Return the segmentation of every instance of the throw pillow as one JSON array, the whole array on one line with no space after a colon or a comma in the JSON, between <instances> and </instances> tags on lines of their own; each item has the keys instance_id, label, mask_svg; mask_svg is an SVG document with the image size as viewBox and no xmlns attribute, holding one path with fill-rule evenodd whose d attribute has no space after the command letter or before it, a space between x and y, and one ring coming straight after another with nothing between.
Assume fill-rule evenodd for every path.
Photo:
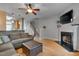
<instances>
[{"instance_id":1,"label":"throw pillow","mask_svg":"<svg viewBox=\"0 0 79 59\"><path fill-rule=\"evenodd\" d=\"M2 39L4 43L6 43L10 41L9 37L7 36L2 36Z\"/></svg>"},{"instance_id":2,"label":"throw pillow","mask_svg":"<svg viewBox=\"0 0 79 59\"><path fill-rule=\"evenodd\" d=\"M0 44L3 44L2 36L0 36Z\"/></svg>"}]
</instances>

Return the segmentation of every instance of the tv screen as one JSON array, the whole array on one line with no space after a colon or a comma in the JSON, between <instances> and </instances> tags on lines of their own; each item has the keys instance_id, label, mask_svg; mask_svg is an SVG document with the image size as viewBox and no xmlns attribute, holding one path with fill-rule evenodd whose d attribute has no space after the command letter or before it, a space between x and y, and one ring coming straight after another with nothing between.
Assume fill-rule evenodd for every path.
<instances>
[{"instance_id":1,"label":"tv screen","mask_svg":"<svg viewBox=\"0 0 79 59\"><path fill-rule=\"evenodd\" d=\"M70 11L61 16L60 17L60 23L63 24L71 23L72 22L73 14L73 10L70 10Z\"/></svg>"}]
</instances>

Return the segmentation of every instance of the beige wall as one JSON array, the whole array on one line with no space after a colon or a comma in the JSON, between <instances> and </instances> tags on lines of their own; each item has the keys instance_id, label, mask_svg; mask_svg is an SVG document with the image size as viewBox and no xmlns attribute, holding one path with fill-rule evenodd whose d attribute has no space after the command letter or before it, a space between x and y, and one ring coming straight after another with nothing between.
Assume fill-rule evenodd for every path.
<instances>
[{"instance_id":1,"label":"beige wall","mask_svg":"<svg viewBox=\"0 0 79 59\"><path fill-rule=\"evenodd\" d=\"M0 11L0 30L6 30L6 13L2 11Z\"/></svg>"}]
</instances>

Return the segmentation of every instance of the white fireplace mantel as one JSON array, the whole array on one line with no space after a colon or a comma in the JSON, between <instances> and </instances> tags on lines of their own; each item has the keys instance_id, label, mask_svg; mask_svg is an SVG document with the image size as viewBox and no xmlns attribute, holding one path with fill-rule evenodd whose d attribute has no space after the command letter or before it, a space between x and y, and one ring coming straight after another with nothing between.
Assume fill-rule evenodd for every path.
<instances>
[{"instance_id":1,"label":"white fireplace mantel","mask_svg":"<svg viewBox=\"0 0 79 59\"><path fill-rule=\"evenodd\" d=\"M73 44L73 49L79 51L79 25L75 25L73 26L69 24L65 25L62 25L59 29L59 41L61 41L61 32L72 32L73 34L72 38Z\"/></svg>"}]
</instances>

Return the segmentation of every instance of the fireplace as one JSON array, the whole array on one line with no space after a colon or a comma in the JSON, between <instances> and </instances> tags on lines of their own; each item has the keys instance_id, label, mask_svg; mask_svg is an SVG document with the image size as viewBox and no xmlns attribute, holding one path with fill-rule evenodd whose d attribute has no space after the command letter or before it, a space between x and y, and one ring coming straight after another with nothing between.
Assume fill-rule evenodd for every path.
<instances>
[{"instance_id":1,"label":"fireplace","mask_svg":"<svg viewBox=\"0 0 79 59\"><path fill-rule=\"evenodd\" d=\"M73 40L72 42L73 33L71 32L61 32L61 45L69 51L73 51Z\"/></svg>"}]
</instances>

